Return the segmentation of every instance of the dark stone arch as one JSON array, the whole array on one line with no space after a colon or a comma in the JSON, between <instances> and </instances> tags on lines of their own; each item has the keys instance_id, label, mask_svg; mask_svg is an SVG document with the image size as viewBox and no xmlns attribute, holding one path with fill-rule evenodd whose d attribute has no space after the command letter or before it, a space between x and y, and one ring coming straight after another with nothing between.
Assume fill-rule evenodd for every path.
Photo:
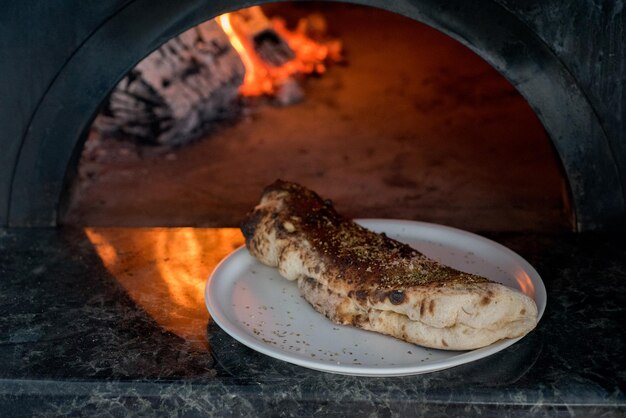
<instances>
[{"instance_id":1,"label":"dark stone arch","mask_svg":"<svg viewBox=\"0 0 626 418\"><path fill-rule=\"evenodd\" d=\"M75 51L58 73L35 110L22 141L11 181L9 200L8 223L13 226L56 225L63 193L74 169L84 136L100 104L119 79L146 55L168 39L196 24L227 11L264 2L236 0L230 1L184 0L172 2L156 2L148 0L133 0L103 21ZM624 214L624 195L615 158L597 116L574 79L552 51L526 26L506 9L492 0L465 1L461 0L403 0L392 2L359 0L354 3L379 7L418 20L443 32L467 46L492 65L512 83L527 100L544 125L560 158L569 183L578 229L595 229L618 225Z\"/></svg>"}]
</instances>

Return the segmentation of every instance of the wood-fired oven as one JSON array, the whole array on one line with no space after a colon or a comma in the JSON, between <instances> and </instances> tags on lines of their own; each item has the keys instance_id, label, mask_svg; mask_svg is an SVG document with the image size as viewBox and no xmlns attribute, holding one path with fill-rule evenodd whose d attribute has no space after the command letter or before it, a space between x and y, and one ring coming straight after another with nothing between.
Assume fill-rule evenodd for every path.
<instances>
[{"instance_id":1,"label":"wood-fired oven","mask_svg":"<svg viewBox=\"0 0 626 418\"><path fill-rule=\"evenodd\" d=\"M275 3L264 0L130 0L78 1L11 0L0 6L0 416L96 415L255 416L466 416L470 415L625 416L623 323L626 291L626 142L625 13L622 1L423 0ZM238 222L257 201L262 187L278 178L300 182L329 198L347 217L407 219L403 224L392 220L398 240L406 227L444 231L448 247L431 234L415 238L425 252L447 256L467 272L505 278L541 305L543 317L523 339L463 362L476 352L445 352L458 361L439 368L440 352L413 345L392 352L371 342L366 330L360 347L377 368L395 364L395 356L420 365L414 354L421 349L433 373L376 378L329 374L299 366L279 354L291 350L311 362L324 356L330 364L362 365L353 341L337 350L314 349L301 333L324 343L345 330L319 316L328 333L290 329L293 311L306 316L307 305L291 284L250 258L245 280L221 293L207 285L207 277L247 253ZM292 19L309 12L322 13L310 26L327 27L344 47L324 74L320 65L299 85L286 81L272 99L243 99L241 84L250 73L229 32L230 16L258 5L266 15ZM171 73L188 77L195 87L208 81L195 78L214 64L204 53L226 56L220 66L229 70L213 84L214 98L195 92L181 100L172 89ZM167 65L149 55L176 40L175 48L201 48L184 71L161 71L155 79L148 64ZM223 327L209 301L233 311L263 350ZM276 47L264 59L278 61L294 52L270 31L263 39ZM198 133L195 116L216 120L232 110L235 116L215 130ZM134 101L132 82L144 76L142 98L156 98L146 108ZM269 321L286 329L264 335L257 328L281 308L285 314ZM196 113L179 113L168 104L178 101ZM115 173L107 177L93 168L100 163ZM130 138L105 138L103 132L121 132ZM483 233L491 240L437 223ZM198 97L210 106L198 111ZM273 306L260 298L274 295Z\"/></svg>"},{"instance_id":2,"label":"wood-fired oven","mask_svg":"<svg viewBox=\"0 0 626 418\"><path fill-rule=\"evenodd\" d=\"M2 60L3 111L1 117L3 137L0 225L32 226L57 225L64 203L88 129L101 104L119 80L145 56L171 37L203 21L251 3L187 1L172 3L113 2L96 7L65 3L62 10L40 3L27 10L13 5L4 12ZM584 4L533 6L486 0L478 2L443 2L415 1L384 3L366 0L363 4L389 10L430 25L467 46L505 76L528 102L545 128L563 169L567 192L570 196L575 230L590 230L612 228L623 224L625 155L623 116L623 55L620 42L617 6L595 7ZM575 24L586 13L596 24L591 26Z\"/></svg>"}]
</instances>

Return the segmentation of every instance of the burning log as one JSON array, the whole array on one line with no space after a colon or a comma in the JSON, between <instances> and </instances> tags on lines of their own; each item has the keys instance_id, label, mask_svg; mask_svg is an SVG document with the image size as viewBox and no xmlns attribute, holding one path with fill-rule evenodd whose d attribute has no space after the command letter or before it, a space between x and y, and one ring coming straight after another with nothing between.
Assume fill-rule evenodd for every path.
<instances>
[{"instance_id":1,"label":"burning log","mask_svg":"<svg viewBox=\"0 0 626 418\"><path fill-rule=\"evenodd\" d=\"M295 31L290 31L280 19L268 20L259 6L228 13L189 30L167 42L137 65L114 89L94 122L94 126L101 137L115 137L129 139L148 144L173 146L189 142L213 129L218 123L237 117L241 106L238 96L272 96L279 105L288 105L302 100L305 94L294 76L298 74L324 73L326 61L339 61L341 53L341 43L324 41L325 21L319 14L302 20ZM319 40L313 40L307 33L314 35Z\"/></svg>"},{"instance_id":2,"label":"burning log","mask_svg":"<svg viewBox=\"0 0 626 418\"><path fill-rule=\"evenodd\" d=\"M246 37L248 42L260 59L271 66L278 67L295 58L295 54L283 37L277 33L271 21L265 16L260 7L252 7L231 14L231 22L238 34Z\"/></svg>"},{"instance_id":3,"label":"burning log","mask_svg":"<svg viewBox=\"0 0 626 418\"><path fill-rule=\"evenodd\" d=\"M197 26L170 40L139 63L114 89L94 123L95 128L104 136L129 138L145 143L163 145L178 145L192 140L212 129L215 124L223 120L232 118L238 114L237 98L239 87L243 81L245 69L237 53L230 43L229 39L218 24L213 20Z\"/></svg>"}]
</instances>

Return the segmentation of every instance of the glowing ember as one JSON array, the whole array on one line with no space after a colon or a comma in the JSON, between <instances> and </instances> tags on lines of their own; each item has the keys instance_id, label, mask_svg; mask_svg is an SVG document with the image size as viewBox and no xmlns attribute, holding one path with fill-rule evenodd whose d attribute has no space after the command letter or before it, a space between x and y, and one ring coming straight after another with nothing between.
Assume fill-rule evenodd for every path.
<instances>
[{"instance_id":1,"label":"glowing ember","mask_svg":"<svg viewBox=\"0 0 626 418\"><path fill-rule=\"evenodd\" d=\"M339 61L341 57L341 43L337 41L321 42L314 40L307 35L308 28L312 25L305 19L301 20L296 30L292 31L287 28L284 20L276 18L269 22L258 5L245 10L245 14L254 16L257 20L264 20L270 25L274 32L284 40L294 53L294 58L287 61L279 66L275 66L263 60L255 48L254 44L247 32L251 30L243 19L239 17L238 12L224 14L218 17L217 21L229 38L230 42L241 58L246 71L243 83L240 89L240 93L245 96L251 96L272 95L293 76L300 74L320 74L325 72L327 63ZM310 18L314 26L318 27L326 25L320 23L321 17L317 15Z\"/></svg>"}]
</instances>

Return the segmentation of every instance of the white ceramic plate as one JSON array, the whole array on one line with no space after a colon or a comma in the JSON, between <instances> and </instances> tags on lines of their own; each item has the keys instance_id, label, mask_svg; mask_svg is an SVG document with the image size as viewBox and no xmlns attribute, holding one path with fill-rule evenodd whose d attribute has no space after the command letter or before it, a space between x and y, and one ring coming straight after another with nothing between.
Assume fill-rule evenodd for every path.
<instances>
[{"instance_id":1,"label":"white ceramic plate","mask_svg":"<svg viewBox=\"0 0 626 418\"><path fill-rule=\"evenodd\" d=\"M219 264L209 279L205 291L205 300L211 316L220 327L234 338L249 347L271 357L316 370L351 375L374 376L397 376L424 373L452 367L489 356L515 343L518 339L504 340L480 349L469 351L447 351L424 348L383 335L333 323L313 309L300 295L296 284L281 277L276 269L267 267L255 260L243 246L233 252ZM541 278L532 266L516 253L499 244L480 236L457 229L429 223L395 220L364 219L357 222L368 228L409 244L431 258L460 270L481 275L510 287L519 289L537 301L540 319L546 307L546 291Z\"/></svg>"}]
</instances>

